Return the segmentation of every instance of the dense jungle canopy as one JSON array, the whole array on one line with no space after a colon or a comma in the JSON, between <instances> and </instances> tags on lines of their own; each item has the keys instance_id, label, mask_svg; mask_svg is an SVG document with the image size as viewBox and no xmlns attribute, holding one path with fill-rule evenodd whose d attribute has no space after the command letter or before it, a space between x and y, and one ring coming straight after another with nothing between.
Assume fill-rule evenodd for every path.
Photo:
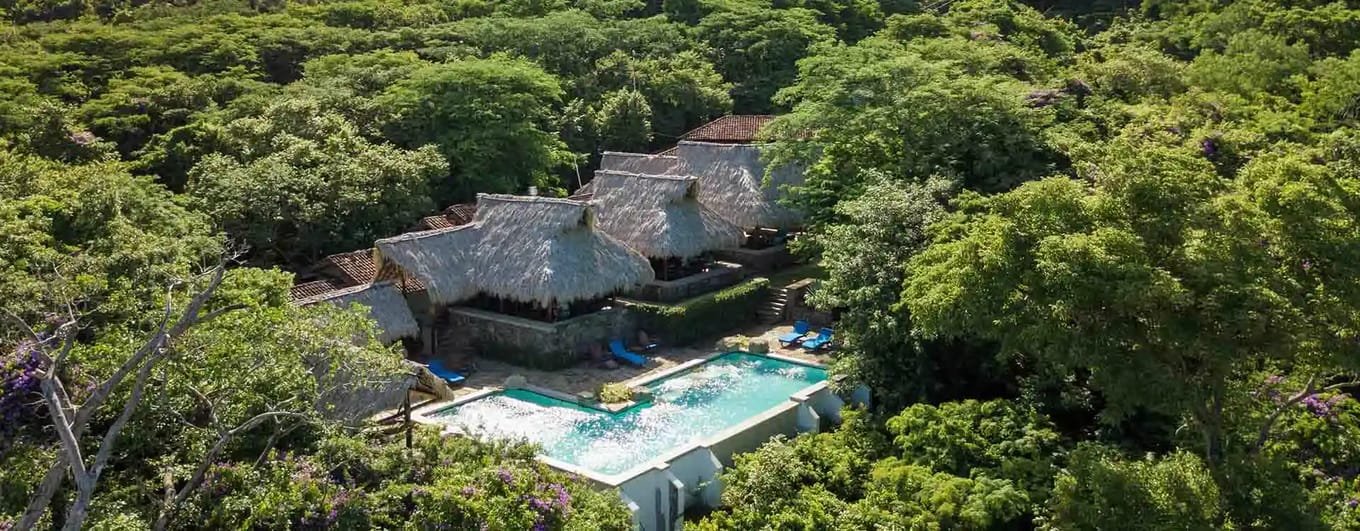
<instances>
[{"instance_id":1,"label":"dense jungle canopy","mask_svg":"<svg viewBox=\"0 0 1360 531\"><path fill-rule=\"evenodd\" d=\"M725 473L721 508L688 519L697 529L1360 529L1360 320L1360 0L175 0L0 0L0 309L0 528L183 529L628 529L632 524L618 497L536 463L530 447L416 433L413 449L336 404L357 393L375 392L402 371L400 347L382 347L362 309L295 307L287 298L295 274L329 254L364 248L478 192L567 194L587 180L602 150L654 152L708 120L727 114L777 114L761 134L770 161L806 165L807 183L785 191L809 222L795 250L826 273L810 302L838 316L835 374L873 389L875 402L833 431L771 441ZM54 396L76 429L56 429Z\"/></svg>"}]
</instances>

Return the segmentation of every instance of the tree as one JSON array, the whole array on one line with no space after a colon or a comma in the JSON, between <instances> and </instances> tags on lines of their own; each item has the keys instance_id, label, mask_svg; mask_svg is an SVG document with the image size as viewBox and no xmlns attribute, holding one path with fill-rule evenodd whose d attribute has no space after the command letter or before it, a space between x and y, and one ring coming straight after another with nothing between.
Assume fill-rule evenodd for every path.
<instances>
[{"instance_id":1,"label":"tree","mask_svg":"<svg viewBox=\"0 0 1360 531\"><path fill-rule=\"evenodd\" d=\"M1301 108L1320 123L1334 126L1353 125L1360 121L1360 51L1352 53L1346 60L1333 58L1318 62L1313 65L1313 79L1304 83Z\"/></svg>"},{"instance_id":2,"label":"tree","mask_svg":"<svg viewBox=\"0 0 1360 531\"><path fill-rule=\"evenodd\" d=\"M1219 501L1219 489L1204 462L1193 454L1181 452L1162 458L1149 457L1131 461L1121 458L1117 453L1096 445L1083 445L1073 452L1069 466L1057 476L1049 514L1044 522L1043 529L1176 529L1203 530L1223 529L1221 522L1225 515Z\"/></svg>"},{"instance_id":3,"label":"tree","mask_svg":"<svg viewBox=\"0 0 1360 531\"><path fill-rule=\"evenodd\" d=\"M1188 70L1187 74L1196 85L1237 94L1249 98L1259 97L1267 94L1290 95L1285 84L1290 77L1305 71L1309 64L1309 53L1306 45L1299 43L1289 44L1283 37L1265 34L1254 29L1233 35L1222 54L1210 50L1198 56Z\"/></svg>"},{"instance_id":4,"label":"tree","mask_svg":"<svg viewBox=\"0 0 1360 531\"><path fill-rule=\"evenodd\" d=\"M433 143L450 163L450 178L436 184L433 196L438 204L470 200L479 192L520 192L529 184L550 185L556 183L551 171L572 159L562 142L548 129L552 106L560 102L562 89L554 77L524 60L498 57L484 60L461 60L420 68L385 91L377 103L394 111L395 118L384 127L386 136L411 149Z\"/></svg>"},{"instance_id":5,"label":"tree","mask_svg":"<svg viewBox=\"0 0 1360 531\"><path fill-rule=\"evenodd\" d=\"M838 222L817 229L799 244L820 251L820 263L827 277L809 297L809 302L820 309L838 311L837 334L841 352L833 362L834 371L848 376L847 381L867 385L874 391L876 409L894 412L918 400L936 401L995 394L1003 371L992 349L973 344L923 341L912 334L910 317L898 308L907 261L926 246L928 238L925 228L947 215L942 203L955 192L955 184L946 178L934 177L921 184L900 182L881 176L873 177L862 195L838 203L834 212Z\"/></svg>"},{"instance_id":6,"label":"tree","mask_svg":"<svg viewBox=\"0 0 1360 531\"><path fill-rule=\"evenodd\" d=\"M1038 130L1052 120L1051 111L1027 106L1023 99L1028 90L1014 80L993 76L961 76L950 64L929 61L891 40L875 37L851 46L826 47L801 63L798 83L782 92L779 97L793 109L767 126L768 134L780 141L771 155L776 161L809 163L806 185L794 191L794 198L810 215L814 224L830 221L831 206L840 198L857 196L862 191L867 170L876 170L901 179L918 180L937 174L961 177L963 187L988 192L1002 191L1053 170L1061 158L1047 147Z\"/></svg>"},{"instance_id":7,"label":"tree","mask_svg":"<svg viewBox=\"0 0 1360 531\"><path fill-rule=\"evenodd\" d=\"M652 131L650 119L652 112L645 98L639 92L625 89L607 94L598 110L594 120L601 139L601 147L607 150L631 152L645 152L652 138Z\"/></svg>"},{"instance_id":8,"label":"tree","mask_svg":"<svg viewBox=\"0 0 1360 531\"><path fill-rule=\"evenodd\" d=\"M651 110L652 130L666 138L673 138L714 117L728 113L732 107L732 98L728 93L731 87L705 58L692 51L683 51L673 55L653 58L636 59L621 51L617 51L597 61L594 70L586 77L576 82L579 97L592 101L601 100L606 90L635 90L644 96Z\"/></svg>"},{"instance_id":9,"label":"tree","mask_svg":"<svg viewBox=\"0 0 1360 531\"><path fill-rule=\"evenodd\" d=\"M204 313L204 307L222 281L226 269L221 264L212 271L205 287L195 293L178 316L173 310L172 296L176 286L170 288L160 321L152 335L107 378L99 382L77 407L61 378L76 342L76 322L74 314L67 313L67 320L57 325L54 331L40 333L25 325L31 342L21 346L20 355L36 356L45 368L38 375L43 398L60 441L61 453L47 474L19 524L20 529L32 528L42 516L68 470L76 487L76 497L65 516L63 530L80 530L85 522L95 490L127 423L141 404L148 379L154 370L173 353L172 343L191 328L236 308L230 306ZM82 437L90 426L92 417L130 376L132 381L128 397L119 410L116 420L103 432L92 459L82 455Z\"/></svg>"},{"instance_id":10,"label":"tree","mask_svg":"<svg viewBox=\"0 0 1360 531\"><path fill-rule=\"evenodd\" d=\"M221 245L205 217L182 206L171 193L148 178L130 175L123 164L112 162L68 165L0 150L0 233L8 235L0 240L0 297L4 308L29 323L43 320L45 313L75 299L89 306L83 312L83 323L94 330L143 318L160 306L160 286L191 274L202 262L219 253ZM0 344L12 344L25 334L7 318L0 327Z\"/></svg>"},{"instance_id":11,"label":"tree","mask_svg":"<svg viewBox=\"0 0 1360 531\"><path fill-rule=\"evenodd\" d=\"M208 155L193 168L188 192L197 208L214 216L231 236L243 239L255 252L254 259L265 264L289 264L303 268L327 254L367 247L376 239L397 233L434 208L431 189L447 171L447 165L433 147L405 151L389 145L372 143L360 136L357 128L338 114L325 112L315 101L289 98L271 105L261 117L240 119L224 125L222 153Z\"/></svg>"},{"instance_id":12,"label":"tree","mask_svg":"<svg viewBox=\"0 0 1360 531\"><path fill-rule=\"evenodd\" d=\"M1010 401L998 400L984 402L966 400L933 406L922 404L913 405L887 421L886 426L904 462L925 467L933 471L962 476L981 474L994 478L1008 480L1027 494L1026 499L1035 504L1042 504L1048 498L1055 461L1061 450L1061 438L1049 420L1030 407L1015 405Z\"/></svg>"},{"instance_id":13,"label":"tree","mask_svg":"<svg viewBox=\"0 0 1360 531\"><path fill-rule=\"evenodd\" d=\"M962 201L962 212L936 227L934 243L912 261L902 297L919 331L928 336L976 336L998 341L1005 352L1027 352L1056 367L1091 370L1091 385L1105 397L1105 420L1118 420L1138 407L1191 417L1210 463L1223 459L1224 417L1234 378L1261 361L1276 360L1323 374L1349 370L1356 332L1353 292L1357 289L1351 270L1360 250L1354 241L1360 189L1355 182L1324 167L1287 157L1256 161L1238 180L1224 183L1191 151L1116 144L1092 169L1089 185L1066 178L1048 178L991 198L971 197ZM1146 392L1151 381L1159 392Z\"/></svg>"},{"instance_id":14,"label":"tree","mask_svg":"<svg viewBox=\"0 0 1360 531\"><path fill-rule=\"evenodd\" d=\"M732 95L735 110L740 113L753 114L768 113L777 108L772 98L777 91L794 83L798 70L796 62L809 54L816 44L830 41L834 36L834 30L817 20L817 12L802 8L770 9L738 0L727 3L701 19L693 30L695 37L708 45L711 59L725 79L733 83Z\"/></svg>"}]
</instances>

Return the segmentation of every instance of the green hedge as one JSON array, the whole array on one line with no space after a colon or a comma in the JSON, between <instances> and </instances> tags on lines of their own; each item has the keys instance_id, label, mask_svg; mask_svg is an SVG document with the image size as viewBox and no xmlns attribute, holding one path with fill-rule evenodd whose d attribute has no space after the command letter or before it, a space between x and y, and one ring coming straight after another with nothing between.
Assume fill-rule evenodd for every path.
<instances>
[{"instance_id":1,"label":"green hedge","mask_svg":"<svg viewBox=\"0 0 1360 531\"><path fill-rule=\"evenodd\" d=\"M768 299L770 282L767 278L757 277L722 290L692 298L673 305L635 302L632 307L639 315L639 324L643 330L656 334L670 345L684 346L729 332L752 322L760 305Z\"/></svg>"}]
</instances>

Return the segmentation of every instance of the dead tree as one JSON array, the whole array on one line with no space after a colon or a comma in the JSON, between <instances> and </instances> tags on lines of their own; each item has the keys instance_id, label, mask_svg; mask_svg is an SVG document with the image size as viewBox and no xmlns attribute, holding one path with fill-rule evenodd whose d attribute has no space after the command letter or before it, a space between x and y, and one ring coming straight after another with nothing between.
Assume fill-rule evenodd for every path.
<instances>
[{"instance_id":1,"label":"dead tree","mask_svg":"<svg viewBox=\"0 0 1360 531\"><path fill-rule=\"evenodd\" d=\"M25 323L19 322L34 342L34 348L44 367L39 376L41 391L59 441L60 451L54 464L50 467L17 526L21 530L32 529L46 512L68 472L75 487L75 499L66 512L63 529L78 530L83 525L100 478L110 459L124 428L143 400L148 378L156 367L174 354L174 341L195 326L212 320L239 307L226 307L204 313L204 308L223 280L227 264L225 259L204 275L208 279L206 285L192 296L176 318L175 295L182 283L172 283L167 289L160 319L150 337L106 379L99 383L82 403L76 405L61 378L75 343L79 323L73 311L68 311L67 319L50 334L39 334ZM132 382L128 397L114 421L100 436L93 457L83 454L80 442L86 434L95 413L104 406L115 390L128 381Z\"/></svg>"}]
</instances>

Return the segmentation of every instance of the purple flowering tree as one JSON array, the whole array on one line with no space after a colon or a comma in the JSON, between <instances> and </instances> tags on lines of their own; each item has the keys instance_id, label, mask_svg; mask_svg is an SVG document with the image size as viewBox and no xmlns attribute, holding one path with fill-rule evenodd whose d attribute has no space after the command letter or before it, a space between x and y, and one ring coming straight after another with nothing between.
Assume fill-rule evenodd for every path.
<instances>
[{"instance_id":1,"label":"purple flowering tree","mask_svg":"<svg viewBox=\"0 0 1360 531\"><path fill-rule=\"evenodd\" d=\"M32 388L34 376L53 428L60 440L60 450L57 460L48 471L18 525L18 529L31 529L46 511L63 480L69 475L75 487L76 494L66 513L64 529L74 531L82 527L101 476L113 455L123 430L142 401L151 372L175 353L171 343L194 327L240 307L230 306L207 312L203 308L222 283L227 263L225 259L207 273L206 285L192 296L176 318L175 293L179 285L169 286L157 327L150 337L107 378L96 384L78 404L61 376L69 363L80 325L74 310L69 308L64 320L50 333L39 332L19 321L31 339L28 351L40 369L24 377L20 384ZM103 408L116 389L130 381L129 395L114 420L97 439L97 446L81 445L95 414ZM93 454L85 453L92 447Z\"/></svg>"}]
</instances>

